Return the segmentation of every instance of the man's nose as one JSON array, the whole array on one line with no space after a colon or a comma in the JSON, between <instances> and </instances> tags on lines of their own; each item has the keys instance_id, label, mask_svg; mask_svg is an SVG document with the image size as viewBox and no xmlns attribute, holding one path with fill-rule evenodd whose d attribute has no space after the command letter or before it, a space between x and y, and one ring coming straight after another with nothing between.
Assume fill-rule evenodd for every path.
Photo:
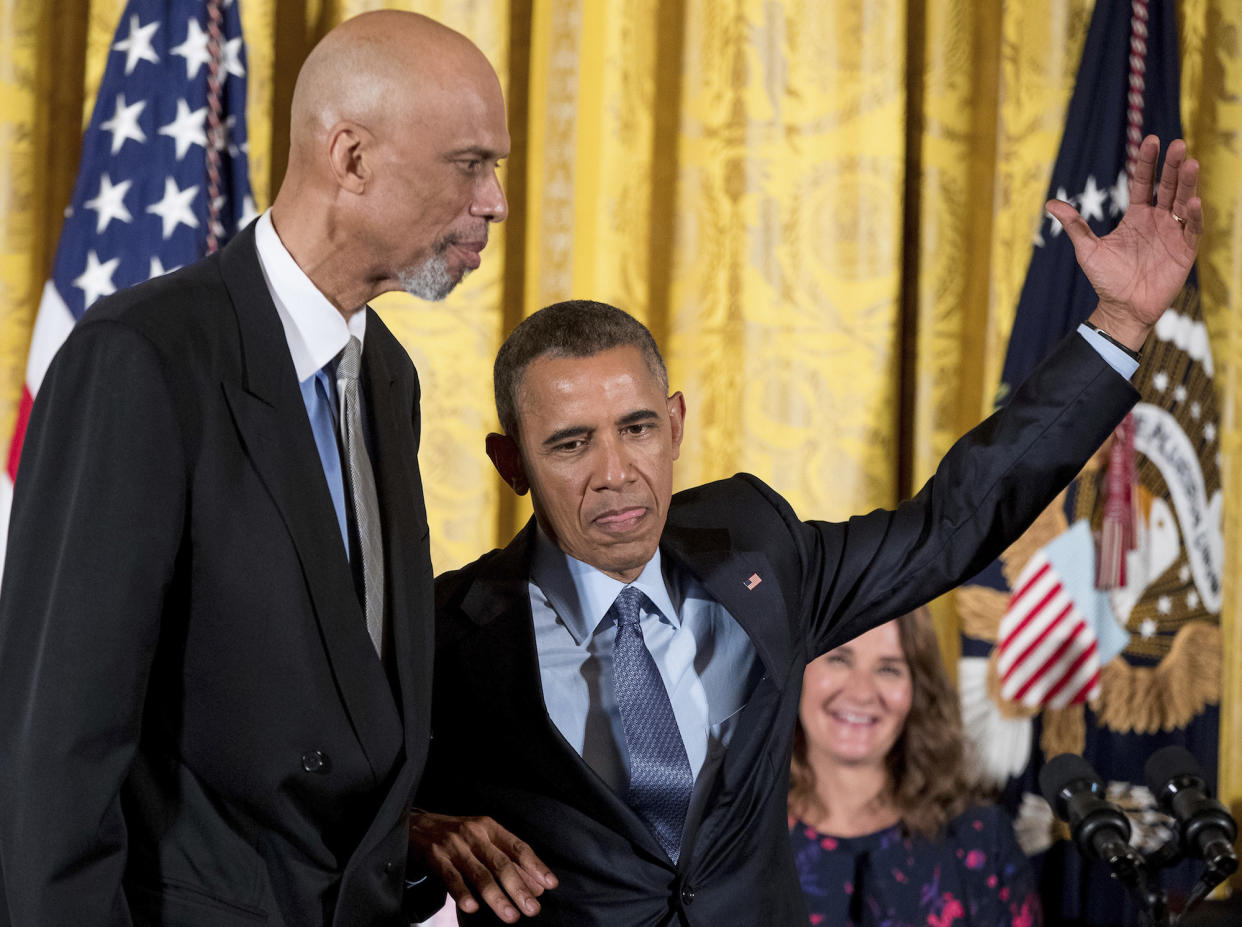
<instances>
[{"instance_id":1,"label":"man's nose","mask_svg":"<svg viewBox=\"0 0 1242 927\"><path fill-rule=\"evenodd\" d=\"M471 215L484 218L493 222L502 222L508 216L508 204L497 171L493 170L476 188L474 199L470 208Z\"/></svg>"},{"instance_id":2,"label":"man's nose","mask_svg":"<svg viewBox=\"0 0 1242 927\"><path fill-rule=\"evenodd\" d=\"M605 489L613 489L620 488L632 478L632 461L624 442L617 437L600 442L595 475L596 488Z\"/></svg>"}]
</instances>

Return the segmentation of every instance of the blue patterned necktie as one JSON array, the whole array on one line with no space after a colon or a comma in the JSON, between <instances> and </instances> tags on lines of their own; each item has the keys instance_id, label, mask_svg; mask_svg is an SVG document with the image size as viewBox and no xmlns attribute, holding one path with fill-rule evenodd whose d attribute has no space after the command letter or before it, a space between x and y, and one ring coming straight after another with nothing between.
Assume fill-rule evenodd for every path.
<instances>
[{"instance_id":1,"label":"blue patterned necktie","mask_svg":"<svg viewBox=\"0 0 1242 927\"><path fill-rule=\"evenodd\" d=\"M694 784L694 778L667 691L655 662L645 644L639 620L640 607L645 597L637 588L625 587L612 606L618 620L613 656L614 684L629 755L630 777L626 800L646 823L672 861L678 862L682 832Z\"/></svg>"}]
</instances>

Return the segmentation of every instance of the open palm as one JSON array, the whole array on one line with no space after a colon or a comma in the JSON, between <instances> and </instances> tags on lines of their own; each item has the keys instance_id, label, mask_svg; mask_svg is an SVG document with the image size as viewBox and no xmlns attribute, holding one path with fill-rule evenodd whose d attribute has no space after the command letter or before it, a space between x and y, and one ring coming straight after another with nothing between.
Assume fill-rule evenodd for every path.
<instances>
[{"instance_id":1,"label":"open palm","mask_svg":"<svg viewBox=\"0 0 1242 927\"><path fill-rule=\"evenodd\" d=\"M1124 343L1138 349L1150 328L1169 306L1185 282L1196 255L1203 228L1202 205L1197 193L1198 162L1187 158L1185 142L1179 139L1170 143L1153 204L1153 184L1160 145L1156 136L1148 136L1142 143L1131 184L1129 206L1119 225L1108 236L1096 237L1080 214L1070 204L1055 200L1048 203L1048 211L1061 222L1074 247L1078 261L1100 299L1092 321Z\"/></svg>"}]
</instances>

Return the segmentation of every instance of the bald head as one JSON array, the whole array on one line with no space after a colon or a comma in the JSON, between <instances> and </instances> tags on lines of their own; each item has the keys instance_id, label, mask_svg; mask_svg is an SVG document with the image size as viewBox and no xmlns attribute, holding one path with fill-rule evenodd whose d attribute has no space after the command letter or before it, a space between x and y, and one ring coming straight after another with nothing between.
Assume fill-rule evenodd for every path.
<instances>
[{"instance_id":1,"label":"bald head","mask_svg":"<svg viewBox=\"0 0 1242 927\"><path fill-rule=\"evenodd\" d=\"M361 14L336 27L312 50L299 74L292 101L290 154L286 175L273 204L272 220L282 241L303 271L346 315L377 294L399 288L425 299L442 299L480 260L491 222L503 221L508 209L496 170L510 150L504 104L497 75L479 49L464 36L420 14L388 10Z\"/></svg>"},{"instance_id":2,"label":"bald head","mask_svg":"<svg viewBox=\"0 0 1242 927\"><path fill-rule=\"evenodd\" d=\"M315 46L302 67L296 82L291 109L291 158L315 148L332 126L346 119L378 133L396 120L411 117L410 109L418 102L411 90L445 89L464 78L498 85L493 69L478 48L465 36L423 15L405 11L381 10L361 14L340 24Z\"/></svg>"}]
</instances>

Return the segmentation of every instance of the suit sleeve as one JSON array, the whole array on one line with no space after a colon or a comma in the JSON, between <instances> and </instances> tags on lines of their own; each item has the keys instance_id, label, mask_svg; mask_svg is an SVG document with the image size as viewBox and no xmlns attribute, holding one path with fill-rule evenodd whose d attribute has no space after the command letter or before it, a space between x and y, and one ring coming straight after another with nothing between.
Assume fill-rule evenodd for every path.
<instances>
[{"instance_id":1,"label":"suit sleeve","mask_svg":"<svg viewBox=\"0 0 1242 927\"><path fill-rule=\"evenodd\" d=\"M185 495L185 458L161 361L150 342L123 324L104 320L79 325L54 360L33 408L16 485L0 608L0 840L5 895L13 927L71 924L122 925L130 921L121 883L128 847L119 793L136 750L148 681L181 538Z\"/></svg>"},{"instance_id":2,"label":"suit sleeve","mask_svg":"<svg viewBox=\"0 0 1242 927\"><path fill-rule=\"evenodd\" d=\"M810 658L932 599L968 579L1002 553L1077 474L1138 399L1138 393L1079 336L1073 333L1036 369L1005 406L956 442L919 493L893 510L878 510L843 523L791 522L802 565L802 605Z\"/></svg>"}]
</instances>

